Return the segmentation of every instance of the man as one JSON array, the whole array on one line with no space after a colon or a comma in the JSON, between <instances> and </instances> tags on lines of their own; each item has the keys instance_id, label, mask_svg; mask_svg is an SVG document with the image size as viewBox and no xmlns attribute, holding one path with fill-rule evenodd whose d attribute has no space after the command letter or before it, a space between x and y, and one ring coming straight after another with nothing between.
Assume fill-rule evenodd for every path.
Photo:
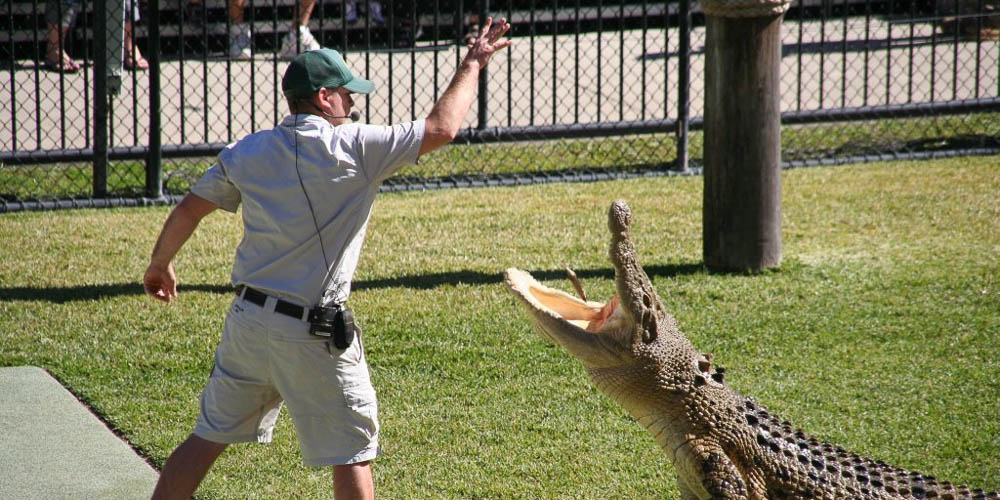
<instances>
[{"instance_id":1,"label":"man","mask_svg":"<svg viewBox=\"0 0 1000 500\"><path fill-rule=\"evenodd\" d=\"M426 119L390 126L348 124L355 93L370 93L375 84L354 76L336 51L325 49L303 53L291 62L281 82L292 112L275 129L254 133L229 146L168 217L156 243L143 282L148 295L168 303L177 296L176 278L171 261L204 217L218 208L233 212L243 204L244 238L237 250L231 278L239 293L230 307L211 376L201 396L201 411L193 433L167 458L153 498L188 498L229 442L268 442L282 402L289 408L307 466L332 465L334 498L373 499L374 488L369 461L379 454L376 399L369 378L360 331L351 324L346 303L378 185L402 165L453 141L474 100L479 70L487 65L492 55L512 43L503 37L510 27L504 18L494 25L489 17L479 36L472 41L451 82Z\"/></svg>"}]
</instances>

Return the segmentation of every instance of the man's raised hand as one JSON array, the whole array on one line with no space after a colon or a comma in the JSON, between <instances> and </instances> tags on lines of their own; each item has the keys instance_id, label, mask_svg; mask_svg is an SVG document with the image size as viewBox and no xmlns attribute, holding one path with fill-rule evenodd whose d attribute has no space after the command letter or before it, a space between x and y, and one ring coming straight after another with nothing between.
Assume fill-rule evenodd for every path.
<instances>
[{"instance_id":1,"label":"man's raised hand","mask_svg":"<svg viewBox=\"0 0 1000 500\"><path fill-rule=\"evenodd\" d=\"M496 24L493 24L493 17L487 17L484 25L480 31L479 35L471 39L468 44L468 52L466 57L474 59L479 63L481 67L486 65L494 53L511 45L512 41L508 39L500 39L510 30L511 26L505 18L501 18Z\"/></svg>"}]
</instances>

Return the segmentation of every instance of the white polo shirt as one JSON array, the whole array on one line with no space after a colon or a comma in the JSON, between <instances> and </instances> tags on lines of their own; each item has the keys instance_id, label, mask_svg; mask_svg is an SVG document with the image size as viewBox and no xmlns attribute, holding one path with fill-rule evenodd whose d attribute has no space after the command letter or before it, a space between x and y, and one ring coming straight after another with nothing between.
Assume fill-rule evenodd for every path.
<instances>
[{"instance_id":1,"label":"white polo shirt","mask_svg":"<svg viewBox=\"0 0 1000 500\"><path fill-rule=\"evenodd\" d=\"M246 285L304 306L346 302L379 184L405 164L416 163L424 133L424 120L389 126L345 124L334 127L321 117L307 114L286 116L276 128L252 134L226 147L218 156L218 160L191 189L193 193L234 214L241 202L245 234L237 249L231 278L234 285ZM303 186L311 202L314 222ZM317 236L317 224L322 241Z\"/></svg>"}]
</instances>

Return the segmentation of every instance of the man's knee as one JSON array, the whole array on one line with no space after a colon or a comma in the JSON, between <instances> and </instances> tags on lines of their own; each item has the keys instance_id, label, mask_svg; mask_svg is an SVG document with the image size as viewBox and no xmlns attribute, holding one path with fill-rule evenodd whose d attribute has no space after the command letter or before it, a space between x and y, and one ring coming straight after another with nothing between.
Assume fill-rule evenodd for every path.
<instances>
[{"instance_id":1,"label":"man's knee","mask_svg":"<svg viewBox=\"0 0 1000 500\"><path fill-rule=\"evenodd\" d=\"M209 457L213 460L221 454L229 445L225 443L219 443L202 438L194 434L190 434L189 436L177 449L183 448L185 453L198 456Z\"/></svg>"},{"instance_id":2,"label":"man's knee","mask_svg":"<svg viewBox=\"0 0 1000 500\"><path fill-rule=\"evenodd\" d=\"M208 449L225 449L229 445L226 443L222 443L214 441L209 440L192 433L189 435L188 440L196 444L201 447Z\"/></svg>"},{"instance_id":3,"label":"man's knee","mask_svg":"<svg viewBox=\"0 0 1000 500\"><path fill-rule=\"evenodd\" d=\"M349 464L339 465L334 466L336 467L345 467L349 468L354 467L366 467L370 465L370 461L364 461L362 462L358 462Z\"/></svg>"},{"instance_id":4,"label":"man's knee","mask_svg":"<svg viewBox=\"0 0 1000 500\"><path fill-rule=\"evenodd\" d=\"M370 472L370 461L365 461L356 463L333 466L335 472L339 473L354 474L364 474Z\"/></svg>"}]
</instances>

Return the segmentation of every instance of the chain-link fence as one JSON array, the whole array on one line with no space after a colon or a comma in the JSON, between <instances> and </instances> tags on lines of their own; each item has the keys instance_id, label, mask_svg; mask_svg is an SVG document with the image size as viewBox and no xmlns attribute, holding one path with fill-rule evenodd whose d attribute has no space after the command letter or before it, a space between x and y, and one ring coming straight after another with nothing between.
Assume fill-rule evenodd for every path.
<instances>
[{"instance_id":1,"label":"chain-link fence","mask_svg":"<svg viewBox=\"0 0 1000 500\"><path fill-rule=\"evenodd\" d=\"M0 38L0 210L151 203L183 194L224 145L253 131L274 126L287 111L279 86L288 57L313 46L341 49L355 72L377 83L376 91L356 102L364 122L382 124L425 117L446 86L464 51L464 37L487 15L511 19L514 45L495 58L480 81L478 98L455 145L435 152L382 186L388 190L524 183L697 172L702 150L705 24L697 4L599 0L424 0L409 2L382 0L177 0L131 4L132 0L8 0L0 18L8 30ZM783 22L782 86L783 164L787 166L947 154L994 154L1000 152L1000 0L794 0Z\"/></svg>"}]
</instances>

